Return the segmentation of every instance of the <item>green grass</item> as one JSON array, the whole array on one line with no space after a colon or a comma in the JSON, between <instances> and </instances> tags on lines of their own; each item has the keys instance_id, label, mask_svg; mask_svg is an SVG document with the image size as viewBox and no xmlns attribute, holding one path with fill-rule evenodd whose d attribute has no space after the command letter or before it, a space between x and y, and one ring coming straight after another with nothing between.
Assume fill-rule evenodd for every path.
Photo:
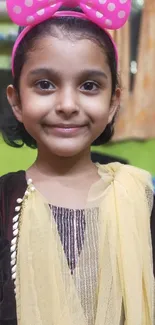
<instances>
[{"instance_id":1,"label":"green grass","mask_svg":"<svg viewBox=\"0 0 155 325\"><path fill-rule=\"evenodd\" d=\"M96 151L109 154L128 159L131 164L138 167L148 170L155 177L155 140L151 140L149 141L141 142L135 141L131 141L113 144L108 145L95 148L92 148L93 151ZM0 153L1 157L0 164L0 176L11 171L15 171L23 169L27 169L33 162L36 156L36 150L32 150L26 147L19 149L12 148L8 146L1 140L0 145Z\"/></svg>"}]
</instances>

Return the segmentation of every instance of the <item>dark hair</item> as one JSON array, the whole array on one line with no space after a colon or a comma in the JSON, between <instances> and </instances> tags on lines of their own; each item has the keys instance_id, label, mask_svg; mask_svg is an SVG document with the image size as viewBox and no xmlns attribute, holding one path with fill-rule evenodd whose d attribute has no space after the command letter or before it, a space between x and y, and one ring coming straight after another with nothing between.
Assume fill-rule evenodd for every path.
<instances>
[{"instance_id":1,"label":"dark hair","mask_svg":"<svg viewBox=\"0 0 155 325\"><path fill-rule=\"evenodd\" d=\"M17 91L20 97L19 91L19 87L21 71L27 57L27 53L32 50L35 46L35 41L46 35L50 34L57 37L57 29L54 27L58 27L64 32L62 33L67 33L68 37L74 33L76 37L80 38L85 38L90 39L97 43L104 51L106 53L109 66L111 71L112 81L112 93L111 98L115 93L116 87L119 85L117 73L117 62L115 54L115 50L111 40L105 31L103 30L95 24L88 20L83 20L79 18L71 17L61 17L57 18L52 18L41 23L33 28L24 38L19 45L15 55L14 66L14 77L13 84ZM36 142L26 130L23 124L17 121L13 114L10 112L10 117L6 116L5 120L1 129L3 137L6 143L12 146L17 147L21 147L25 144L32 148L37 148ZM93 145L100 145L106 143L110 140L113 135L114 131L114 124L116 115L112 121L112 122L108 124L102 134L94 141ZM72 9L67 8L68 10L82 11L78 8ZM21 32L23 28L19 28L19 34ZM65 6L60 9L65 10Z\"/></svg>"}]
</instances>

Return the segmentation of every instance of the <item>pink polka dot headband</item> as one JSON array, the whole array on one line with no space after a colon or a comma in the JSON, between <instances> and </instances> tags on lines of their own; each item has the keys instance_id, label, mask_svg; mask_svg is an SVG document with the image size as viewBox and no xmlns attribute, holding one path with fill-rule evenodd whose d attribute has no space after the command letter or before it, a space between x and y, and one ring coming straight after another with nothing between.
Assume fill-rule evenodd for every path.
<instances>
[{"instance_id":1,"label":"pink polka dot headband","mask_svg":"<svg viewBox=\"0 0 155 325\"><path fill-rule=\"evenodd\" d=\"M118 57L118 55L116 46L110 35L106 30L107 29L115 30L121 28L126 22L129 16L131 8L131 0L66 0L7 0L7 7L8 13L12 21L16 24L20 26L25 26L25 27L18 37L16 41L13 49L12 58L12 72L14 76L14 64L15 54L18 47L20 43L25 36L33 27L42 22L52 17L60 17L64 16L77 17L83 19L87 19L91 21L106 31L112 42L113 43L116 55L116 60ZM61 6L76 7L80 7L84 13L72 11L59 11Z\"/></svg>"}]
</instances>

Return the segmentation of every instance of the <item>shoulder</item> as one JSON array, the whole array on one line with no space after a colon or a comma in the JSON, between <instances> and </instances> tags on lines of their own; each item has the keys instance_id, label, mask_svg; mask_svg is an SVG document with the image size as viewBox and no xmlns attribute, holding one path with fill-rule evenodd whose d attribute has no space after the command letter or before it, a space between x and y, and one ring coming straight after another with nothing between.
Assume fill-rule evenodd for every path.
<instances>
[{"instance_id":1,"label":"shoulder","mask_svg":"<svg viewBox=\"0 0 155 325\"><path fill-rule=\"evenodd\" d=\"M98 164L98 168L99 174L103 180L107 176L109 184L110 183L114 183L116 189L120 191L125 194L126 193L131 199L133 203L135 200L140 202L144 201L147 205L147 207L149 203L149 207L152 211L153 201L153 187L152 178L150 173L144 170L130 165L126 165L119 163L109 163L111 164L101 165Z\"/></svg>"},{"instance_id":2,"label":"shoulder","mask_svg":"<svg viewBox=\"0 0 155 325\"><path fill-rule=\"evenodd\" d=\"M26 171L19 171L17 172L13 172L0 176L0 191L1 191L5 188L7 187L5 186L9 186L9 187L14 185L14 183L18 184L19 181L20 183L26 181L25 172Z\"/></svg>"},{"instance_id":3,"label":"shoulder","mask_svg":"<svg viewBox=\"0 0 155 325\"><path fill-rule=\"evenodd\" d=\"M1 211L1 207L4 203L4 199L5 201L9 201L10 197L13 193L20 192L20 189L22 193L22 189L23 187L25 190L26 185L26 180L25 171L17 171L19 172L14 172L6 174L0 177L0 209Z\"/></svg>"},{"instance_id":4,"label":"shoulder","mask_svg":"<svg viewBox=\"0 0 155 325\"><path fill-rule=\"evenodd\" d=\"M19 172L14 172L6 174L0 177L0 211L3 204L4 206L4 202L9 201L11 197L12 196L16 196L16 193L24 193L25 189L27 185L25 173L25 171L17 171Z\"/></svg>"},{"instance_id":5,"label":"shoulder","mask_svg":"<svg viewBox=\"0 0 155 325\"><path fill-rule=\"evenodd\" d=\"M117 179L118 177L123 180L125 181L130 178L131 179L133 178L136 183L138 180L145 185L149 185L153 192L153 187L151 174L147 171L133 166L116 162L113 163L111 163L103 165L97 164L99 171L100 174L105 174L111 175L112 178ZM126 178L123 177L126 176Z\"/></svg>"},{"instance_id":6,"label":"shoulder","mask_svg":"<svg viewBox=\"0 0 155 325\"><path fill-rule=\"evenodd\" d=\"M12 226L12 219L14 215L14 211L16 204L16 202L19 197L23 197L26 190L27 184L26 180L25 173L24 171L18 171L20 172L11 173L4 175L0 177L0 235L7 236L5 237L10 238L11 234Z\"/></svg>"},{"instance_id":7,"label":"shoulder","mask_svg":"<svg viewBox=\"0 0 155 325\"><path fill-rule=\"evenodd\" d=\"M21 175L25 177L25 171L23 170L22 170L15 172L11 172L0 176L0 181L3 181L5 179L17 177L20 177Z\"/></svg>"}]
</instances>

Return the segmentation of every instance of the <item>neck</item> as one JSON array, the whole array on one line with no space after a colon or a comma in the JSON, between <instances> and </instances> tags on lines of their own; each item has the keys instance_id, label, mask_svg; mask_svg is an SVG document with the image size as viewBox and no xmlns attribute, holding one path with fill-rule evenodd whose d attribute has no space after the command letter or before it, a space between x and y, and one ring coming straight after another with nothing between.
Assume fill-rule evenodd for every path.
<instances>
[{"instance_id":1,"label":"neck","mask_svg":"<svg viewBox=\"0 0 155 325\"><path fill-rule=\"evenodd\" d=\"M82 153L79 154L81 155L77 155L72 157L61 157L41 151L38 150L38 155L33 167L37 168L37 169L40 173L45 175L48 176L65 176L76 177L80 175L80 177L84 175L88 175L88 174L93 172L96 171L96 167L94 165L91 160L91 156L90 149Z\"/></svg>"}]
</instances>

